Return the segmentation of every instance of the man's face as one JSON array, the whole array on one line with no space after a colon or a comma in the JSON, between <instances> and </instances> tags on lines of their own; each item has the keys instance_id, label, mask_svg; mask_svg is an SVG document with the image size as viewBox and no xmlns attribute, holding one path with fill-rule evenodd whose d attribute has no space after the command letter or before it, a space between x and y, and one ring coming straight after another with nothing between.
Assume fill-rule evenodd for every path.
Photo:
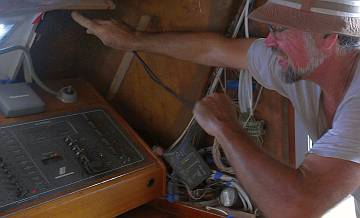
<instances>
[{"instance_id":1,"label":"man's face","mask_svg":"<svg viewBox=\"0 0 360 218\"><path fill-rule=\"evenodd\" d=\"M287 29L275 27L276 28L272 28L268 36L265 41L266 47L271 47L278 57L278 63L281 67L282 71L281 74L285 82L292 83L297 81L303 78L308 75L321 65L325 61L326 56L317 46L315 41L310 33L300 31L293 29Z\"/></svg>"}]
</instances>

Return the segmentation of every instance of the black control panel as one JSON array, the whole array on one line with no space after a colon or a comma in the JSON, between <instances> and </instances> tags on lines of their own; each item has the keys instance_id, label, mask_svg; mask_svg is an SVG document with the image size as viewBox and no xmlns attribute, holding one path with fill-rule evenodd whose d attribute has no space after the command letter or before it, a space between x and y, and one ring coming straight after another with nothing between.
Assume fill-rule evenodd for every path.
<instances>
[{"instance_id":1,"label":"black control panel","mask_svg":"<svg viewBox=\"0 0 360 218\"><path fill-rule=\"evenodd\" d=\"M139 147L126 137L121 129L105 111L99 109L90 111L65 115L48 119L5 126L0 127L0 212L23 202L41 198L46 195L60 193L82 184L86 184L116 171L127 173L141 165L148 160Z\"/></svg>"}]
</instances>

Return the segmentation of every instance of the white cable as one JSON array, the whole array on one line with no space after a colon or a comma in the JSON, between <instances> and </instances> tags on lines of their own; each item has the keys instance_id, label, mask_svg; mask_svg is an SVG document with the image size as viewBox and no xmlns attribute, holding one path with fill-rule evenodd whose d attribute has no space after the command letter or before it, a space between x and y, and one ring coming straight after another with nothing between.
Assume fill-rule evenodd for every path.
<instances>
[{"instance_id":1,"label":"white cable","mask_svg":"<svg viewBox=\"0 0 360 218\"><path fill-rule=\"evenodd\" d=\"M251 116L253 116L252 111L253 113L253 90L252 77L250 73L246 70L244 72L244 77L245 77L244 81L246 85L247 92L248 106L249 106L248 109L250 113Z\"/></svg>"},{"instance_id":2,"label":"white cable","mask_svg":"<svg viewBox=\"0 0 360 218\"><path fill-rule=\"evenodd\" d=\"M240 28L243 22L245 16L245 12L246 4L245 4L244 8L241 14L234 30L233 35L232 33L232 38L236 38L240 30Z\"/></svg>"},{"instance_id":3,"label":"white cable","mask_svg":"<svg viewBox=\"0 0 360 218\"><path fill-rule=\"evenodd\" d=\"M257 100L255 104L253 102L252 81L252 77L248 71L246 70L242 70L240 71L239 80L239 84L238 93L239 103L240 109L242 113L249 113L249 117L246 122L246 123L250 120L249 118L254 115L254 112L256 108L258 101L259 98L261 94L262 88L261 89L258 96ZM244 15L245 21L244 20L245 30L245 37L249 39L249 25L248 16L250 4L253 0L246 0L246 1L242 15Z\"/></svg>"},{"instance_id":4,"label":"white cable","mask_svg":"<svg viewBox=\"0 0 360 218\"><path fill-rule=\"evenodd\" d=\"M253 114L258 105L263 89L263 87L262 85L258 93L257 98L255 102L253 110L254 110L253 112Z\"/></svg>"},{"instance_id":5,"label":"white cable","mask_svg":"<svg viewBox=\"0 0 360 218\"><path fill-rule=\"evenodd\" d=\"M246 203L247 203L247 207L246 210L250 211L248 212L253 212L253 208L250 200L248 196L245 192L238 184L239 183L233 182L232 183L232 184L237 191L238 191L239 195L239 196L243 197Z\"/></svg>"},{"instance_id":6,"label":"white cable","mask_svg":"<svg viewBox=\"0 0 360 218\"><path fill-rule=\"evenodd\" d=\"M212 210L222 213L227 216L229 215L227 212L221 209L214 207L208 206L204 207L207 209L205 210Z\"/></svg>"},{"instance_id":7,"label":"white cable","mask_svg":"<svg viewBox=\"0 0 360 218\"><path fill-rule=\"evenodd\" d=\"M227 86L227 82L226 84L227 80L227 68L225 68L224 71L224 92L226 95Z\"/></svg>"},{"instance_id":8,"label":"white cable","mask_svg":"<svg viewBox=\"0 0 360 218\"><path fill-rule=\"evenodd\" d=\"M194 116L193 115L190 121L185 129L182 133L177 139L169 148L168 150L170 150L178 144L190 128L193 124L195 120Z\"/></svg>"},{"instance_id":9,"label":"white cable","mask_svg":"<svg viewBox=\"0 0 360 218\"><path fill-rule=\"evenodd\" d=\"M214 139L213 146L211 151L214 162L217 168L223 172L225 172L231 174L235 174L235 173L232 167L226 166L222 163L221 157L222 157L220 150L220 145L216 139Z\"/></svg>"},{"instance_id":10,"label":"white cable","mask_svg":"<svg viewBox=\"0 0 360 218\"><path fill-rule=\"evenodd\" d=\"M248 38L249 38L249 29L248 25L249 27L248 22L248 14L251 0L247 0L246 2L245 9L245 37Z\"/></svg>"},{"instance_id":11,"label":"white cable","mask_svg":"<svg viewBox=\"0 0 360 218\"><path fill-rule=\"evenodd\" d=\"M250 200L248 196L241 186L239 185L237 180L235 178L224 174L224 175L220 177L225 181L231 182L231 183L235 189L237 189L238 192L241 197L243 197L247 205L247 207L252 213L253 208Z\"/></svg>"},{"instance_id":12,"label":"white cable","mask_svg":"<svg viewBox=\"0 0 360 218\"><path fill-rule=\"evenodd\" d=\"M25 59L24 59L29 71L31 76L34 80L37 85L45 91L53 95L58 95L58 92L54 91L45 85L39 78L35 72L33 65L31 56L28 48L27 48L23 46L11 46L13 47L1 48L0 51L0 55L12 52L18 50L24 51L23 52L25 56Z\"/></svg>"},{"instance_id":13,"label":"white cable","mask_svg":"<svg viewBox=\"0 0 360 218\"><path fill-rule=\"evenodd\" d=\"M217 172L215 171L213 171L213 173L211 177L211 179L218 180L220 179L221 181L228 182L230 183L232 187L234 187L238 192L240 199L243 201L244 209L250 211L248 212L253 212L253 207L251 202L248 196L241 186L239 184L236 178L229 176L225 174L221 174L221 176L217 178L216 179Z\"/></svg>"},{"instance_id":14,"label":"white cable","mask_svg":"<svg viewBox=\"0 0 360 218\"><path fill-rule=\"evenodd\" d=\"M214 92L216 89L223 72L225 68L223 67L217 67L215 71L215 77L210 86L210 87L207 92L207 95L214 93ZM182 133L169 148L170 150L179 143L195 120L194 116L192 116L192 117L184 131ZM239 32L239 30L245 15L244 10L243 11L238 21L237 22L236 27L233 32L232 37L232 38L236 38Z\"/></svg>"},{"instance_id":15,"label":"white cable","mask_svg":"<svg viewBox=\"0 0 360 218\"><path fill-rule=\"evenodd\" d=\"M253 105L252 101L253 97L252 92L253 94L252 87L252 78L250 74L247 70L240 70L239 77L238 97L239 101L238 101L241 113L247 113L251 114L251 112L253 109Z\"/></svg>"},{"instance_id":16,"label":"white cable","mask_svg":"<svg viewBox=\"0 0 360 218\"><path fill-rule=\"evenodd\" d=\"M249 198L245 192L237 182L235 178L223 175L221 179L225 179L237 190L239 197L244 205L244 209L251 212L253 211L253 207ZM217 67L215 71L215 76L207 92L207 95L211 94L215 91L221 80L225 68L221 67ZM239 32L242 23L245 17L246 22L248 22L247 16L248 14L248 8L251 0L247 0L245 7L242 12L237 22L231 38L236 38ZM247 81L246 90L248 90L248 94L245 93L250 101L248 101L248 105L251 107L246 107L246 105L241 105L242 109L248 110L253 108L252 105L252 78L248 76L248 73L245 73L241 76ZM195 121L194 115L185 129L180 136L170 147L170 150L179 143L189 130ZM192 195L191 190L187 187L188 192ZM247 31L248 31L248 27L245 27ZM240 85L239 88L240 90ZM196 196L191 196L194 197Z\"/></svg>"},{"instance_id":17,"label":"white cable","mask_svg":"<svg viewBox=\"0 0 360 218\"><path fill-rule=\"evenodd\" d=\"M216 89L220 79L221 79L222 73L224 69L223 67L218 67L217 69L216 67L215 73L215 77L210 86L210 87L207 92L207 95L214 93L214 92Z\"/></svg>"},{"instance_id":18,"label":"white cable","mask_svg":"<svg viewBox=\"0 0 360 218\"><path fill-rule=\"evenodd\" d=\"M221 90L222 88L223 93L227 94L226 93L226 86L220 78L219 83ZM225 75L225 74L224 73L224 75Z\"/></svg>"}]
</instances>

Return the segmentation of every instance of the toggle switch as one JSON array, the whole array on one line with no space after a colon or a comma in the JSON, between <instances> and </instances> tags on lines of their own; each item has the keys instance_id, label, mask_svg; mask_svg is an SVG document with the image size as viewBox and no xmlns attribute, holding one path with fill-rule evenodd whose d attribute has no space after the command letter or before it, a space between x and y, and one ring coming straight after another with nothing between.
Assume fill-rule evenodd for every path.
<instances>
[{"instance_id":1,"label":"toggle switch","mask_svg":"<svg viewBox=\"0 0 360 218\"><path fill-rule=\"evenodd\" d=\"M55 163L59 161L62 161L63 159L63 157L57 153L52 153L48 155L42 159L42 163L45 165L52 164L50 163Z\"/></svg>"},{"instance_id":2,"label":"toggle switch","mask_svg":"<svg viewBox=\"0 0 360 218\"><path fill-rule=\"evenodd\" d=\"M66 144L70 143L72 141L70 137L69 136L65 138L64 141Z\"/></svg>"}]
</instances>

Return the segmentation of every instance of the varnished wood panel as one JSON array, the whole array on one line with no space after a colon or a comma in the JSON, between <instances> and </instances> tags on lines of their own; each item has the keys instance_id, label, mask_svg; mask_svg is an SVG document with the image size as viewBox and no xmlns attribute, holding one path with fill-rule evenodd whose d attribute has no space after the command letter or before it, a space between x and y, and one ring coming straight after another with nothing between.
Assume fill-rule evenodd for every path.
<instances>
[{"instance_id":1,"label":"varnished wood panel","mask_svg":"<svg viewBox=\"0 0 360 218\"><path fill-rule=\"evenodd\" d=\"M177 217L186 218L195 218L199 217L204 218L213 218L228 217L222 213L218 211L210 210L206 210L202 207L200 207L190 203L183 203L179 202L175 203L170 203L168 202L164 199L158 199L153 201L148 204L149 205L153 206L155 208L163 210L167 212L175 214ZM241 218L255 218L255 215L253 214L248 213L240 211L236 211L232 216L232 217Z\"/></svg>"},{"instance_id":2,"label":"varnished wood panel","mask_svg":"<svg viewBox=\"0 0 360 218\"><path fill-rule=\"evenodd\" d=\"M134 60L124 80L116 99L112 102L134 128L143 134L151 143L160 144L166 147L171 144L182 131L191 117L191 109L184 106L148 78L141 65ZM113 15L114 19L121 19L135 27L141 15L148 14L154 17L148 31L211 31L224 32L236 9L239 1L227 0L174 0L170 1L164 0L118 0L117 8ZM207 80L211 68L155 54L141 53L145 60L157 74L162 81L177 92L178 94L191 101L199 99ZM95 65L81 64L84 69L82 75L94 84L101 93L105 93L109 86L111 80L124 53L113 50L101 49Z\"/></svg>"},{"instance_id":3,"label":"varnished wood panel","mask_svg":"<svg viewBox=\"0 0 360 218\"><path fill-rule=\"evenodd\" d=\"M255 114L258 119L265 119L265 134L263 138L264 142L262 147L265 152L275 159L289 166L289 125L288 120L289 116L289 101L275 92L276 91L264 90L262 96Z\"/></svg>"},{"instance_id":4,"label":"varnished wood panel","mask_svg":"<svg viewBox=\"0 0 360 218\"><path fill-rule=\"evenodd\" d=\"M156 196L162 196L162 175L157 165L153 165L143 170L99 185L79 191L75 192L70 195L53 200L32 208L20 211L8 217L24 218L37 217L35 218L62 217L77 218L82 217L92 218L105 217L112 218L122 213L146 203L151 200ZM147 185L150 178L155 180L154 186L148 188Z\"/></svg>"},{"instance_id":5,"label":"varnished wood panel","mask_svg":"<svg viewBox=\"0 0 360 218\"><path fill-rule=\"evenodd\" d=\"M85 34L85 30L72 21L68 12L64 11L46 13L45 20L39 27L39 34L32 50L36 70L42 78L66 78L80 76L91 82L101 94L105 95L124 53L103 46L100 41L93 36ZM191 116L191 109L184 106L150 80L139 63L134 60L118 94L112 104L149 144L158 144L167 147L175 140L185 127ZM159 32L164 31L209 31L224 32L242 0L116 0L117 7L115 11L97 12L85 12L88 17L122 19L130 25L135 27L141 15L147 14L154 17L147 31ZM193 101L199 99L207 81L211 68L154 54L140 53L157 74L161 80L183 97ZM259 117L267 121L267 130L264 147L273 158L289 163L288 146L289 140L287 119L289 115L286 110L287 102L278 95L270 91L265 91L260 103L258 113ZM267 33L267 26L252 21L250 25L253 35L264 37ZM256 7L265 1L256 1Z\"/></svg>"},{"instance_id":6,"label":"varnished wood panel","mask_svg":"<svg viewBox=\"0 0 360 218\"><path fill-rule=\"evenodd\" d=\"M135 209L128 212L124 214L117 217L118 218L145 218L143 217L150 218L180 218L180 216L178 216L175 214L165 211L155 208L150 205L147 204Z\"/></svg>"},{"instance_id":7,"label":"varnished wood panel","mask_svg":"<svg viewBox=\"0 0 360 218\"><path fill-rule=\"evenodd\" d=\"M200 217L205 218L219 218L226 217L222 214L216 213L212 211L207 211L203 208L191 206L187 204L181 203L170 203L163 199L158 199L149 203L149 205L153 206L155 208L162 209L162 210L170 212L177 215L179 217L196 218Z\"/></svg>"}]
</instances>

